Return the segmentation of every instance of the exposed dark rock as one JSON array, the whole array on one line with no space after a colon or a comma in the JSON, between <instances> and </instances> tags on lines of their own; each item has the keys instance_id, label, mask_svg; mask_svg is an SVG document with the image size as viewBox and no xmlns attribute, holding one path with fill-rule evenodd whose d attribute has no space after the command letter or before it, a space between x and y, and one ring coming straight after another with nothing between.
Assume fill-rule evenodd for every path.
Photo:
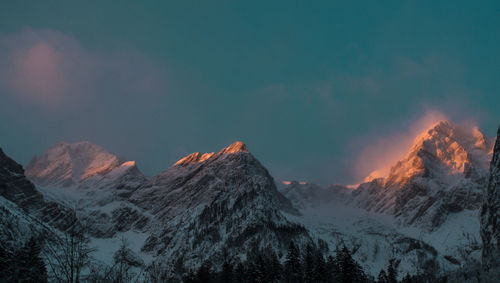
<instances>
[{"instance_id":1,"label":"exposed dark rock","mask_svg":"<svg viewBox=\"0 0 500 283\"><path fill-rule=\"evenodd\" d=\"M483 242L483 252L482 256L483 262L483 266L487 269L496 268L500 268L500 126L497 135L497 139L494 148L493 155L490 166L490 172L489 181L484 196L481 214L481 235Z\"/></svg>"}]
</instances>

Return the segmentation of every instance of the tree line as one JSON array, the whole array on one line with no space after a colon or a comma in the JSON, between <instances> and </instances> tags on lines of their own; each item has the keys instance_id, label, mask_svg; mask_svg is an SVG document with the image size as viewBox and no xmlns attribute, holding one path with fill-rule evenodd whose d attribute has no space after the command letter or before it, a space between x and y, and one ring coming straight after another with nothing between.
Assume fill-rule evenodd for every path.
<instances>
[{"instance_id":1,"label":"tree line","mask_svg":"<svg viewBox=\"0 0 500 283\"><path fill-rule=\"evenodd\" d=\"M155 261L148 266L130 249L126 239L122 238L121 245L114 254L112 262L108 263L97 262L91 257L95 249L90 247L89 226L87 222L76 218L64 233L53 233L49 235L39 235L32 237L18 250L9 251L0 247L0 282L93 282L97 283L104 282L122 283L127 282L202 282L206 283L233 282L243 283L250 282L318 282L362 283L367 282L393 283L398 282L397 266L400 262L390 259L386 268L381 270L377 278L370 276L352 256L352 252L344 245L336 249L335 255L324 256L323 250L311 244L301 246L291 241L285 256L279 256L272 251L248 251L246 261L226 258L221 266L215 266L209 261L205 262L198 268L194 270L185 267L180 258L171 266L160 260ZM437 278L433 271L424 274L411 276L407 275L400 282L410 283L415 282L446 282L446 278Z\"/></svg>"}]
</instances>

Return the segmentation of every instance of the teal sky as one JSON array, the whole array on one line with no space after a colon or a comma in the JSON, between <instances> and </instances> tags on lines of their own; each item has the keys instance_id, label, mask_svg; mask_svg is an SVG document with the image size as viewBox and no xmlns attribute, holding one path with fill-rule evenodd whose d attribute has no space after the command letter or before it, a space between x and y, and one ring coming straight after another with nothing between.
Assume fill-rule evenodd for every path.
<instances>
[{"instance_id":1,"label":"teal sky","mask_svg":"<svg viewBox=\"0 0 500 283\"><path fill-rule=\"evenodd\" d=\"M10 155L24 164L55 142L88 140L137 162L142 170L151 175L157 174L188 153L216 151L236 140L242 140L278 180L297 179L324 184L356 182L364 173L353 169L364 148L380 138L406 131L413 123L431 110L441 112L455 122L474 121L488 136L493 136L500 121L500 5L498 1L348 1L188 1L173 3L162 1L9 1L0 8L0 145Z\"/></svg>"}]
</instances>

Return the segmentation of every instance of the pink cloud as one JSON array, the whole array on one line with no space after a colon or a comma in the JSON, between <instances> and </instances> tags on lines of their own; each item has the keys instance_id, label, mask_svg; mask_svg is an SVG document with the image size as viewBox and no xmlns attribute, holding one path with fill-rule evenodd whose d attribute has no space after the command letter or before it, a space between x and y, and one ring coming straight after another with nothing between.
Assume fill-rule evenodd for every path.
<instances>
[{"instance_id":1,"label":"pink cloud","mask_svg":"<svg viewBox=\"0 0 500 283\"><path fill-rule=\"evenodd\" d=\"M64 75L63 69L61 65L62 58L62 54L54 50L53 47L45 42L38 42L27 50L19 51L13 57L13 65L12 76L8 82L12 90L22 95L29 96L28 98L51 102L60 98L63 94L67 85Z\"/></svg>"},{"instance_id":2,"label":"pink cloud","mask_svg":"<svg viewBox=\"0 0 500 283\"><path fill-rule=\"evenodd\" d=\"M77 39L70 35L51 30L36 30L28 28L18 34L0 36L0 87L4 92L24 102L33 103L40 106L53 108L70 103L77 105L85 101L92 101L92 98L111 93L118 96L136 92L142 95L153 92L160 92L164 90L164 79L162 71L139 52L122 50L106 53L89 50L83 47Z\"/></svg>"}]
</instances>

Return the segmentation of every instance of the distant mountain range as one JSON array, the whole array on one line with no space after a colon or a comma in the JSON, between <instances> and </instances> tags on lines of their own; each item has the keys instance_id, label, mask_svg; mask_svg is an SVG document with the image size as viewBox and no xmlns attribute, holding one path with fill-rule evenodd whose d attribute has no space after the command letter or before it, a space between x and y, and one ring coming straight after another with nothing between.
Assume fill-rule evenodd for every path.
<instances>
[{"instance_id":1,"label":"distant mountain range","mask_svg":"<svg viewBox=\"0 0 500 283\"><path fill-rule=\"evenodd\" d=\"M220 267L226 260L237 262L252 256L252 251L272 251L283 258L291 240L300 246L315 245L326 254L334 254L338 246L345 245L352 251L355 259L374 276L392 259L397 260L399 274L415 274L431 266L443 272L451 272L483 262L497 266L496 255L500 255L500 220L500 186L500 147L476 128L468 129L442 120L416 137L406 156L394 164L386 176L372 175L355 188L335 184L325 188L312 184L294 181L279 185L242 142L236 142L216 153L193 153L181 159L165 171L150 179L146 178L133 161L126 161L98 146L88 142L56 144L28 164L25 170L0 150L1 248L13 249L30 236L48 231L63 233L79 214L85 216L90 225L91 244L97 248L95 257L104 262L110 262L121 237L127 238L135 255L148 264L159 261L168 262L173 269L179 261L189 268L197 268L208 260Z\"/></svg>"}]
</instances>

